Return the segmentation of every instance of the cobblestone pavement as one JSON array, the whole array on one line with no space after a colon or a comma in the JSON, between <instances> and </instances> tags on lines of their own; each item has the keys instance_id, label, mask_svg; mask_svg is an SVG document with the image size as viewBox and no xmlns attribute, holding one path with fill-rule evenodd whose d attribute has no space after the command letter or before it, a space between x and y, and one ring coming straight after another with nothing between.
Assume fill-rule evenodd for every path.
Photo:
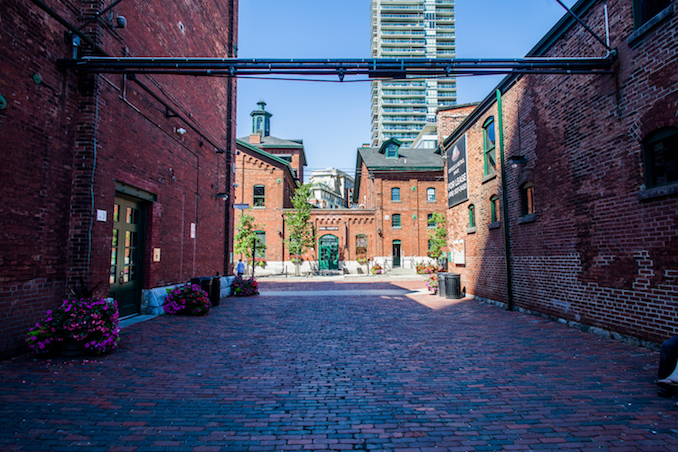
<instances>
[{"instance_id":1,"label":"cobblestone pavement","mask_svg":"<svg viewBox=\"0 0 678 452\"><path fill-rule=\"evenodd\" d=\"M26 356L0 362L0 451L206 451L345 450L423 451L567 450L572 451L678 451L678 408L673 400L658 398L653 382L658 353L587 334L539 317L512 312L469 300L454 301L403 289L423 289L422 279L402 282L342 283L327 281L280 282L271 279L261 282L261 289L277 295L226 299L205 318L163 316L123 328L121 348L108 357L37 360ZM323 292L344 289L348 295Z\"/></svg>"}]
</instances>

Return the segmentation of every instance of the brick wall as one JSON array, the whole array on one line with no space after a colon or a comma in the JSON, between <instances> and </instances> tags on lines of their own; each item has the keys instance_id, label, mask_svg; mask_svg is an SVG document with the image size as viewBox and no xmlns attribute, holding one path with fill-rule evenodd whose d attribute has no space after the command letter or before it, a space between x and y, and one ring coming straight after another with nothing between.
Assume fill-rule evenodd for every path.
<instances>
[{"instance_id":1,"label":"brick wall","mask_svg":"<svg viewBox=\"0 0 678 452\"><path fill-rule=\"evenodd\" d=\"M284 170L283 164L248 151L245 147L239 146L239 154L235 159L236 164L235 181L237 185L234 195L236 203L247 204L251 207L246 212L254 218L259 230L263 230L266 235L266 244L265 259L271 266L276 267L284 260L283 254L284 250L283 237L284 227L283 223L284 209L291 207L291 198L294 194L295 183L289 172ZM254 207L254 185L263 185L265 189L265 205L261 207ZM235 225L242 211L236 211ZM236 260L242 258L238 254Z\"/></svg>"},{"instance_id":2,"label":"brick wall","mask_svg":"<svg viewBox=\"0 0 678 452\"><path fill-rule=\"evenodd\" d=\"M675 71L678 22L674 14L630 44L627 38L634 32L631 1L608 1L612 47L620 53L612 75L533 75L521 77L501 96L506 156L526 156L527 164L505 168L510 227L514 299L517 307L655 343L678 333L678 238L678 198L676 194L651 197L645 191L641 140L659 127L678 126L678 79ZM449 210L450 238L466 240L466 266L454 266L469 293L506 303L503 229L489 229L489 196L496 193L501 198L501 176L489 181L482 179L482 126L486 118L498 115L496 102L475 119L467 130L470 200ZM606 51L580 26L575 26L558 39L546 56L602 56ZM520 186L527 181L534 184L535 217L521 217ZM597 33L604 35L603 3L598 1L582 17ZM476 204L477 231L468 231L468 204Z\"/></svg>"},{"instance_id":3,"label":"brick wall","mask_svg":"<svg viewBox=\"0 0 678 452\"><path fill-rule=\"evenodd\" d=\"M71 57L72 47L64 41L64 27L31 3L0 0L4 19L0 28L0 93L7 99L8 107L0 111L0 139L5 145L0 161L0 176L3 201L0 210L3 226L0 249L0 355L14 353L23 343L26 331L48 308L53 308L81 276L90 285L102 282L97 295L107 296L112 228L112 213L117 181L158 196L156 202L148 203L143 285L144 289L185 281L192 276L229 272L231 205L214 196L217 192L230 192L230 161L235 145L235 82L224 79L153 75L137 78L187 122L167 114L167 108L137 84L118 75L82 75L56 69L56 59ZM223 2L183 3L169 9L163 2L134 0L119 3L112 11L127 18L128 26L121 30L96 22L84 29L109 55L231 56L237 34L237 1ZM54 1L49 6L76 27L105 5L99 1L68 2ZM191 126L195 127L227 153L217 154L207 140L197 134ZM96 222L93 214L99 209L108 212L108 222ZM151 262L153 248L161 248L161 262ZM190 223L197 224L197 238L190 239ZM180 127L189 130L183 137L175 132ZM34 81L33 74L40 74L41 84Z\"/></svg>"}]
</instances>

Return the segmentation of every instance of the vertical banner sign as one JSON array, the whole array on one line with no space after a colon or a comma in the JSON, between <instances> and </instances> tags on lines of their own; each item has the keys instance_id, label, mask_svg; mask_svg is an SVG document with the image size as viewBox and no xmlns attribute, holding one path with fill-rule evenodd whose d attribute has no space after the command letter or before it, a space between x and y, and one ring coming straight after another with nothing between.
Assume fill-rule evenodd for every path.
<instances>
[{"instance_id":1,"label":"vertical banner sign","mask_svg":"<svg viewBox=\"0 0 678 452\"><path fill-rule=\"evenodd\" d=\"M467 153L466 148L466 134L461 137L448 148L447 155L447 161L448 201L448 207L450 208L468 199L467 167L466 160Z\"/></svg>"}]
</instances>

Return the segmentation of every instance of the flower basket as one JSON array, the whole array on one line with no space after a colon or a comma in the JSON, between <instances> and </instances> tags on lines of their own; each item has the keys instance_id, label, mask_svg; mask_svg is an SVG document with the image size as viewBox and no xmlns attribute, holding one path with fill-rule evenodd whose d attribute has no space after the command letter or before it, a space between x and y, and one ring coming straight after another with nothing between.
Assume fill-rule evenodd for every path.
<instances>
[{"instance_id":1,"label":"flower basket","mask_svg":"<svg viewBox=\"0 0 678 452\"><path fill-rule=\"evenodd\" d=\"M437 294L438 290L438 278L436 273L431 273L433 274L430 274L426 281L426 286L430 293L433 294Z\"/></svg>"},{"instance_id":2,"label":"flower basket","mask_svg":"<svg viewBox=\"0 0 678 452\"><path fill-rule=\"evenodd\" d=\"M240 276L236 276L234 280L231 285L231 292L232 296L251 296L259 294L257 281L253 278L245 279Z\"/></svg>"},{"instance_id":3,"label":"flower basket","mask_svg":"<svg viewBox=\"0 0 678 452\"><path fill-rule=\"evenodd\" d=\"M206 292L199 287L201 286L194 284L188 284L168 290L168 294L163 305L164 310L166 314L178 314L198 316L203 316L208 313L212 305Z\"/></svg>"},{"instance_id":4,"label":"flower basket","mask_svg":"<svg viewBox=\"0 0 678 452\"><path fill-rule=\"evenodd\" d=\"M120 339L119 332L119 312L116 300L111 301L101 298L85 298L76 300L64 300L57 309L47 311L43 319L31 328L25 341L33 354L46 354L60 350L64 344L70 345L72 350L82 349L89 353L95 353L99 354L109 352L116 348Z\"/></svg>"},{"instance_id":5,"label":"flower basket","mask_svg":"<svg viewBox=\"0 0 678 452\"><path fill-rule=\"evenodd\" d=\"M364 265L368 262L369 258L364 254L359 254L356 258L357 261L360 265Z\"/></svg>"},{"instance_id":6,"label":"flower basket","mask_svg":"<svg viewBox=\"0 0 678 452\"><path fill-rule=\"evenodd\" d=\"M376 275L377 274L382 274L383 272L383 267L379 264L375 263L372 267L371 269L371 273Z\"/></svg>"},{"instance_id":7,"label":"flower basket","mask_svg":"<svg viewBox=\"0 0 678 452\"><path fill-rule=\"evenodd\" d=\"M436 266L432 264L429 264L429 265L421 263L416 265L416 270L417 274L431 274L436 272Z\"/></svg>"},{"instance_id":8,"label":"flower basket","mask_svg":"<svg viewBox=\"0 0 678 452\"><path fill-rule=\"evenodd\" d=\"M267 264L266 260L262 258L255 258L254 261L254 265L263 268L265 268Z\"/></svg>"}]
</instances>

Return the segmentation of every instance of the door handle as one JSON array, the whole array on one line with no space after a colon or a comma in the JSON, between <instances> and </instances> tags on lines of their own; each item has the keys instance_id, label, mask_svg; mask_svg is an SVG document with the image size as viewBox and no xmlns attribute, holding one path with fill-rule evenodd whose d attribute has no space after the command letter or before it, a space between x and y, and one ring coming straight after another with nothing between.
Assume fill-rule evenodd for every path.
<instances>
[{"instance_id":1,"label":"door handle","mask_svg":"<svg viewBox=\"0 0 678 452\"><path fill-rule=\"evenodd\" d=\"M122 271L120 271L119 282L119 284L123 284L124 281L123 280L124 272Z\"/></svg>"}]
</instances>

